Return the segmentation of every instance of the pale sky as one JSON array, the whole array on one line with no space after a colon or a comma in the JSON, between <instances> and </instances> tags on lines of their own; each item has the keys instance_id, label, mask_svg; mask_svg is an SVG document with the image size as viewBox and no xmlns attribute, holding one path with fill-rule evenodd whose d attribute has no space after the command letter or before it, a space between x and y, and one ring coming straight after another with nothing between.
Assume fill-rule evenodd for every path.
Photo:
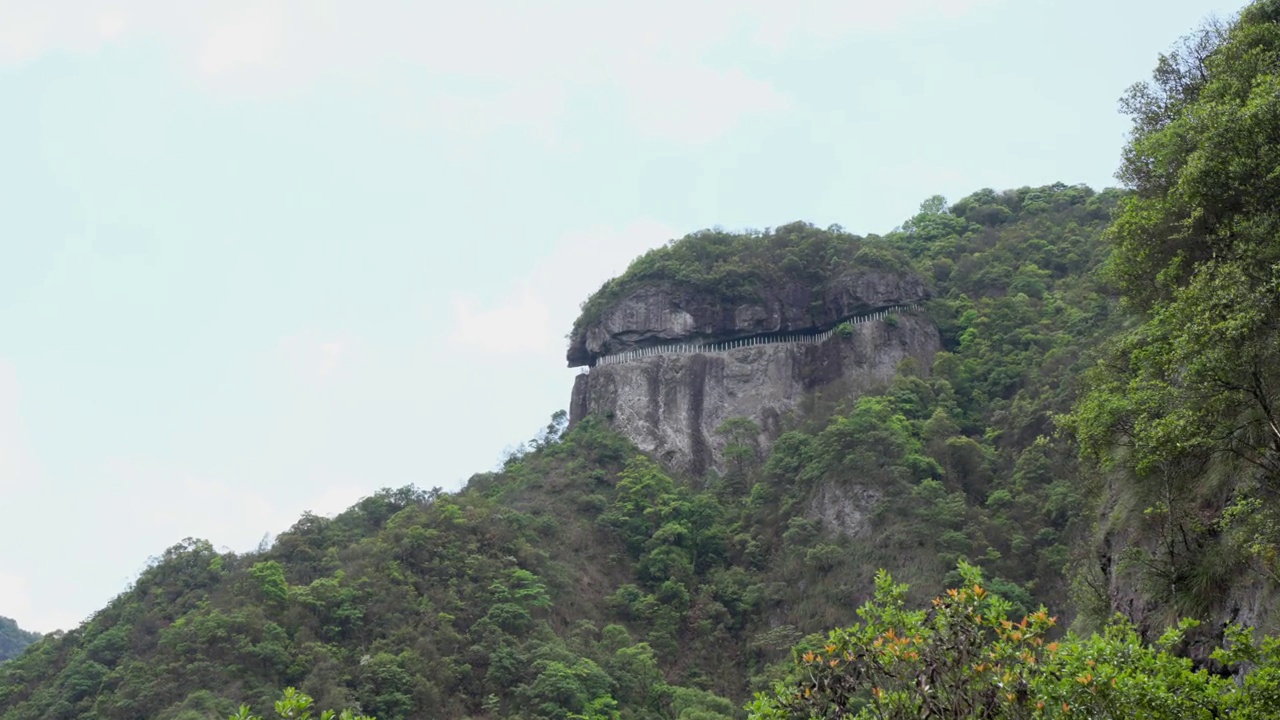
<instances>
[{"instance_id":1,"label":"pale sky","mask_svg":"<svg viewBox=\"0 0 1280 720\"><path fill-rule=\"evenodd\" d=\"M1127 85L1148 76L1158 54L1210 13L1231 14L1242 3L1180 0L652 0L642 3L581 0L435 2L394 0L0 0L0 613L40 632L73 627L124 589L149 558L188 535L240 552L289 527L304 509L329 514L386 485L458 488L472 473L494 469L504 449L531 437L568 400L574 372L564 367L565 337L581 300L641 251L703 227L762 228L799 220L882 234L911 216L924 197L1055 182L1110 186L1127 126L1115 103Z\"/></svg>"}]
</instances>

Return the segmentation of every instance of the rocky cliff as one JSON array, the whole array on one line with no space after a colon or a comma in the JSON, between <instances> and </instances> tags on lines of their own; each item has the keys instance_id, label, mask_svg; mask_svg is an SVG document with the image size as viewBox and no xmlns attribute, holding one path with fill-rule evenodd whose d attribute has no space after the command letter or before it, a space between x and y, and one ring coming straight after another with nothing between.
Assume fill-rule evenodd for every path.
<instances>
[{"instance_id":1,"label":"rocky cliff","mask_svg":"<svg viewBox=\"0 0 1280 720\"><path fill-rule=\"evenodd\" d=\"M642 285L605 309L595 321L579 328L571 339L567 357L570 367L594 365L598 357L678 341L720 341L769 333L827 330L844 319L899 304L908 304L928 298L930 292L922 279L916 274L875 270L856 270L832 279L821 292L795 282L758 288L756 301L730 304L710 293L690 289L669 281Z\"/></svg>"},{"instance_id":2,"label":"rocky cliff","mask_svg":"<svg viewBox=\"0 0 1280 720\"><path fill-rule=\"evenodd\" d=\"M578 320L567 353L568 365L591 368L575 381L570 410L571 424L592 413L603 416L641 448L673 467L697 476L720 465L726 439L715 432L727 419L745 417L760 426L759 449L764 453L806 396L819 391L844 397L855 395L890 381L902 360L912 357L926 370L940 347L939 332L920 310L890 315L887 309L915 305L931 297L924 279L912 272L873 265L844 263L837 270L810 276L810 283L802 282L797 274L782 273L773 281L756 281L750 300L732 299L705 286L697 287L666 280L637 282L622 296ZM680 344L681 353L666 352L672 344ZM835 243L851 242L839 236L828 236ZM852 318L854 323L830 332Z\"/></svg>"},{"instance_id":3,"label":"rocky cliff","mask_svg":"<svg viewBox=\"0 0 1280 720\"><path fill-rule=\"evenodd\" d=\"M847 333L836 333L820 344L767 344L716 353L658 355L619 364L599 366L576 378L570 409L571 425L589 413L602 416L644 450L670 466L697 476L720 466L725 439L715 432L728 418L749 417L761 427L759 446L764 452L781 431L787 417L799 409L804 398L817 390L849 397L889 382L901 361L912 357L925 369L941 346L937 328L921 313L910 313L852 325Z\"/></svg>"}]
</instances>

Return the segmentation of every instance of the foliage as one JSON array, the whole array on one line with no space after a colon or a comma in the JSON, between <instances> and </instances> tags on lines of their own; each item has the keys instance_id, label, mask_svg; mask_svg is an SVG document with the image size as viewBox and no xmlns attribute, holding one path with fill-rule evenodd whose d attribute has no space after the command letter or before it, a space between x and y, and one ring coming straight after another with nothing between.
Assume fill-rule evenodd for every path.
<instances>
[{"instance_id":1,"label":"foliage","mask_svg":"<svg viewBox=\"0 0 1280 720\"><path fill-rule=\"evenodd\" d=\"M797 718L915 719L922 718L1013 720L1059 718L1148 718L1152 720L1229 717L1272 717L1279 704L1280 641L1268 638L1258 645L1248 630L1233 626L1227 646L1214 651L1214 659L1243 676L1240 682L1197 666L1174 651L1193 620L1168 630L1154 646L1143 643L1133 626L1119 616L1102 632L1085 637L1070 634L1056 640L1050 635L1056 622L1043 607L1017 620L1011 614L1012 604L987 589L977 568L961 563L958 572L964 584L934 598L926 610L907 609L905 585L895 584L886 572L877 574L875 597L859 609L860 623L832 631L824 641L796 648L788 676L751 702L751 717L766 720Z\"/></svg>"},{"instance_id":2,"label":"foliage","mask_svg":"<svg viewBox=\"0 0 1280 720\"><path fill-rule=\"evenodd\" d=\"M1273 479L1280 478L1280 390L1278 330L1280 324L1280 248L1274 240L1280 225L1275 168L1280 155L1280 69L1280 4L1263 1L1250 6L1229 30L1210 24L1191 44L1195 52L1163 60L1154 87L1139 84L1130 95L1136 122L1121 174L1137 191L1127 199L1111 233L1116 248L1109 268L1126 300L1144 315L1144 322L1116 342L1112 362L1101 368L1079 414L1079 431L1087 449L1106 454L1113 438L1124 444L1139 475L1184 457L1220 453L1233 455Z\"/></svg>"},{"instance_id":3,"label":"foliage","mask_svg":"<svg viewBox=\"0 0 1280 720\"><path fill-rule=\"evenodd\" d=\"M314 700L309 696L296 690L296 688L290 687L284 690L280 699L275 702L274 707L277 716L283 720L311 720L313 714L311 710ZM339 711L325 710L318 716L320 720L376 720L370 716L360 715L349 709ZM237 713L229 717L229 720L263 720L262 716L253 716L248 705L242 705Z\"/></svg>"},{"instance_id":4,"label":"foliage","mask_svg":"<svg viewBox=\"0 0 1280 720\"><path fill-rule=\"evenodd\" d=\"M16 657L29 645L40 638L40 634L22 630L14 620L0 615L0 662Z\"/></svg>"},{"instance_id":5,"label":"foliage","mask_svg":"<svg viewBox=\"0 0 1280 720\"><path fill-rule=\"evenodd\" d=\"M704 568L717 551L699 519L709 497L682 505L689 493L636 457L635 449L591 420L565 434L558 414L535 448L512 460L501 476L477 476L468 490L451 495L409 487L379 492L332 519L306 515L270 547L249 555L219 554L205 541L188 540L164 552L125 593L75 631L45 639L0 671L0 718L226 718L242 700L255 707L269 706L280 687L295 688L275 707L283 717L305 717L311 704L389 720L430 715L567 720L571 718L672 718L700 692L706 718L724 699L666 678L652 644L634 641L624 628L583 618L583 608L573 609L582 572L574 563L585 557L602 566L606 558L581 551L595 546L623 552L625 545L584 517L586 533L570 542L534 498L550 498L543 485L553 484L579 498L632 483L615 504L618 508L653 493L673 496L669 520L692 528L689 564ZM682 593L659 582L644 581L664 603ZM658 576L659 552L645 578ZM558 559L543 548L565 548ZM657 626L649 632L656 642L663 638Z\"/></svg>"},{"instance_id":6,"label":"foliage","mask_svg":"<svg viewBox=\"0 0 1280 720\"><path fill-rule=\"evenodd\" d=\"M778 672L774 665L796 639L851 620L849 600L871 581L875 567L894 567L926 593L962 558L982 567L1019 608L1061 591L1079 505L1072 450L1049 436L1051 415L1068 408L1083 350L1109 326L1109 303L1089 274L1105 255L1100 235L1119 194L1058 185L997 193L984 190L949 207L935 198L898 232L866 240L800 225L740 238L718 233L678 244L645 262L662 264L689 252L702 259L687 277L794 256L817 285L869 253L911 265L935 280L938 298L929 307L946 347L929 374L905 365L893 383L852 401L814 396L770 448L755 421L734 417L718 428L728 460L723 477L687 478L670 475L596 417L566 429L563 413L508 458L499 472L476 475L458 494L407 488L380 492L332 519L307 515L258 554L218 554L207 542L190 540L169 550L125 593L78 630L44 641L0 671L0 717L10 720L50 717L224 717L243 701L262 708L285 686L313 696L318 707L349 708L387 720L434 712L451 716L677 718L725 716ZM850 507L842 521L824 508Z\"/></svg>"},{"instance_id":7,"label":"foliage","mask_svg":"<svg viewBox=\"0 0 1280 720\"><path fill-rule=\"evenodd\" d=\"M607 281L583 303L581 312L569 336L578 337L599 318L605 309L637 288L655 283L672 283L729 303L758 300L766 289L795 285L809 289L819 298L829 283L848 273L872 270L906 271L909 267L902 255L886 244L853 235L834 225L824 230L807 223L796 222L773 229L735 233L718 229L696 232L649 251L632 261L623 274Z\"/></svg>"},{"instance_id":8,"label":"foliage","mask_svg":"<svg viewBox=\"0 0 1280 720\"><path fill-rule=\"evenodd\" d=\"M926 309L944 344L930 368L905 362L892 381L855 396L839 386L824 388L765 431L750 418L730 418L715 430L724 447L723 475L674 476L596 417L568 426L563 411L506 458L500 471L476 475L456 494L410 487L379 492L332 519L306 515L271 546L245 555L219 553L205 540L187 539L157 557L130 588L77 630L36 640L0 617L0 661L31 645L0 668L0 718L216 718L273 702L281 717L309 717L312 705L390 720L423 716L542 719L718 720L764 687L751 706L756 717L1271 717L1280 705L1280 641L1210 618L1249 564L1265 588L1280 574L1280 205L1280 0L1258 0L1231 23L1210 23L1159 60L1152 82L1132 87L1121 104L1134 123L1119 176L1128 189L1099 191L1063 184L976 192L952 204L935 195L893 233L864 237L798 222L762 232L701 231L644 254L587 300L572 332L577 337L612 303L646 284L675 284L731 305L792 284L818 296L851 273L878 270L920 273L936 291ZM1119 586L1148 617L1111 619ZM1060 624L1042 606L1070 589L1075 595ZM1062 635L1077 611L1101 632ZM1177 616L1191 616L1151 645L1154 628ZM903 317L884 322L886 334L919 326ZM853 326L843 325L832 342L852 342Z\"/></svg>"},{"instance_id":9,"label":"foliage","mask_svg":"<svg viewBox=\"0 0 1280 720\"><path fill-rule=\"evenodd\" d=\"M1140 528L1143 541L1131 549L1131 563L1146 596L1178 610L1206 616L1217 604L1243 563L1252 560L1263 573L1275 578L1280 526L1271 510L1280 488L1280 279L1280 212L1276 168L1280 155L1280 3L1264 0L1251 4L1231 23L1210 22L1161 59L1151 82L1132 87L1123 104L1134 121L1120 176L1131 188L1108 235L1115 247L1107 271L1136 321L1108 344L1107 351L1086 378L1088 389L1064 424L1079 440L1083 454L1111 478L1119 499L1109 523Z\"/></svg>"}]
</instances>

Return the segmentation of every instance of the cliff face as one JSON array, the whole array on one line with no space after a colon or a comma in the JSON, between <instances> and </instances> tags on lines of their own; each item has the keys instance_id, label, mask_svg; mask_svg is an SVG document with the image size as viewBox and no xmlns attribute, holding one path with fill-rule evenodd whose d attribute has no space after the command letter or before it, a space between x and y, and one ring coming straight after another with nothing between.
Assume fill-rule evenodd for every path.
<instances>
[{"instance_id":1,"label":"cliff face","mask_svg":"<svg viewBox=\"0 0 1280 720\"><path fill-rule=\"evenodd\" d=\"M714 432L728 418L749 417L761 426L760 447L764 452L780 432L783 417L797 410L806 395L819 389L849 397L890 381L899 363L910 356L927 369L941 344L937 328L920 313L854 324L849 337L837 333L821 344L771 344L707 354L658 355L619 364L598 366L576 378L570 409L571 425L589 413L602 416L637 445L669 466L698 476L712 468L720 469L725 439ZM604 336L609 342L595 346L623 349L654 338L687 339L687 328L701 322L690 313L688 320L668 311L673 298L668 288L657 288L651 293L637 293L629 306L637 311L653 309L644 323L632 323L633 332L624 331ZM769 330L792 320L788 305L779 305L763 318L751 312L732 312L720 321L739 329L762 322ZM887 291L876 297L892 302ZM624 310L605 317L625 317ZM675 335L682 326L686 334Z\"/></svg>"},{"instance_id":2,"label":"cliff face","mask_svg":"<svg viewBox=\"0 0 1280 720\"><path fill-rule=\"evenodd\" d=\"M1280 589L1266 573L1250 570L1227 551L1196 577L1208 579L1212 592L1194 610L1179 604L1176 584L1153 583L1146 561L1152 566L1168 561L1170 543L1160 534L1161 527L1145 517L1144 508L1112 486L1105 490L1092 554L1096 565L1105 613L1123 613L1147 638L1154 638L1183 617L1197 617L1203 624L1187 632L1187 653L1198 662L1208 662L1211 651L1224 641L1224 627L1238 623L1270 635L1280 631ZM1207 516L1220 516L1230 501L1230 494L1220 491L1206 496L1197 510ZM1174 544L1175 552L1187 552ZM1193 574L1184 570L1184 578ZM1192 583L1182 580L1184 587Z\"/></svg>"},{"instance_id":3,"label":"cliff face","mask_svg":"<svg viewBox=\"0 0 1280 720\"><path fill-rule=\"evenodd\" d=\"M760 288L758 301L730 305L717 298L666 282L641 286L606 309L596 321L581 328L571 341L567 356L569 367L592 365L599 357L676 341L709 340L721 341L764 333L826 330L846 318L898 304L909 304L929 298L929 290L921 278L913 274L865 269L834 278L821 293L797 284Z\"/></svg>"}]
</instances>

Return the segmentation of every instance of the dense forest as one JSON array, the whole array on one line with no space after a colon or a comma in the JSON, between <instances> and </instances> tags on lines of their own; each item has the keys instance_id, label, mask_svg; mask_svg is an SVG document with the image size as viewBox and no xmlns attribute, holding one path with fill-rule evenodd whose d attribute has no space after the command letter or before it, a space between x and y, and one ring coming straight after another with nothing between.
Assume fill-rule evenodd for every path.
<instances>
[{"instance_id":1,"label":"dense forest","mask_svg":"<svg viewBox=\"0 0 1280 720\"><path fill-rule=\"evenodd\" d=\"M14 620L0 615L0 662L13 658L20 654L26 647L40 638L40 634L22 630Z\"/></svg>"},{"instance_id":2,"label":"dense forest","mask_svg":"<svg viewBox=\"0 0 1280 720\"><path fill-rule=\"evenodd\" d=\"M0 668L0 718L226 718L242 705L268 709L291 686L325 710L347 708L378 718L656 719L791 718L1274 717L1280 709L1280 642L1260 636L1276 631L1280 549L1280 174L1280 0L1261 0L1229 23L1209 23L1160 58L1152 81L1133 86L1121 104L1134 123L1119 172L1123 190L1061 184L930 199L897 230L868 238L798 222L759 232L700 231L645 254L586 302L573 334L629 290L660 279L712 291L734 304L781 275L819 287L836 273L876 267L915 271L932 285L927 311L945 346L929 368L905 361L890 384L859 396L815 393L767 449L749 418L728 422L724 470L693 478L672 474L595 416L567 428L560 412L497 472L477 474L456 494L410 487L384 490L331 519L308 515L259 553L225 554L194 538L168 549L123 593L76 630L40 639ZM824 509L854 499L872 509L854 521L834 521ZM0 618L0 660L10 633Z\"/></svg>"}]
</instances>

